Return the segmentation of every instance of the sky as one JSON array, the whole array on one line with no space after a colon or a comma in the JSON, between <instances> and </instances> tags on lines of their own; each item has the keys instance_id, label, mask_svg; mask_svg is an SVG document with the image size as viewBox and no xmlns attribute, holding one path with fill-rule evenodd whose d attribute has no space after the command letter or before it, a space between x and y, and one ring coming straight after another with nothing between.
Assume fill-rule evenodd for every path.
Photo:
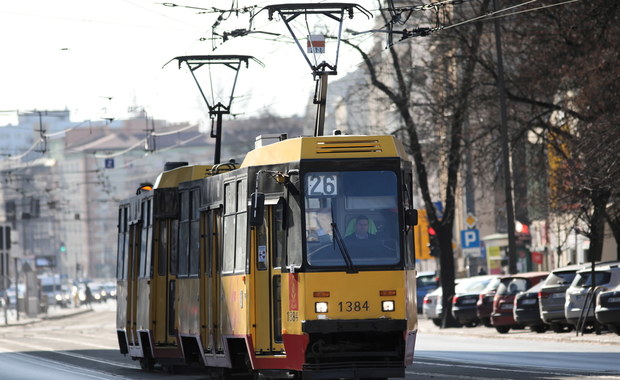
<instances>
[{"instance_id":1,"label":"sky","mask_svg":"<svg viewBox=\"0 0 620 380\"><path fill-rule=\"evenodd\" d=\"M208 110L189 71L175 62L165 65L174 57L188 55L236 54L253 56L263 63L264 67L252 61L240 71L231 112L242 118L257 116L265 112L272 112L283 116L302 115L314 91L314 83L310 68L280 19L268 20L268 13L263 11L254 16L252 28L256 32L244 37L212 40L212 26L221 13L203 12L193 7L229 9L232 3L237 8L256 5L258 9L276 2L236 0L172 0L177 7L166 6L163 2L136 0L4 0L0 6L0 39L2 55L0 62L0 125L7 125L18 111L69 109L74 121L127 118L130 110L144 110L150 117L175 122L198 122L208 120ZM338 65L339 76L329 78L331 82L361 65L361 57L351 50L341 47ZM216 29L220 33L248 27L249 15L240 11L239 16L227 14ZM201 85L209 91L222 85L216 78L225 78L214 68L196 69ZM335 23L317 19L308 19L308 25L298 23L297 32L305 38L306 30L336 32ZM372 29L373 22L357 11L353 20L346 19L344 26L359 30ZM328 61L333 61L335 45L327 43ZM368 34L358 38L368 44L372 43L372 35ZM373 2L366 0L359 3L369 9ZM214 80L205 82L209 73ZM262 32L277 33L278 37ZM320 24L329 24L326 29Z\"/></svg>"}]
</instances>

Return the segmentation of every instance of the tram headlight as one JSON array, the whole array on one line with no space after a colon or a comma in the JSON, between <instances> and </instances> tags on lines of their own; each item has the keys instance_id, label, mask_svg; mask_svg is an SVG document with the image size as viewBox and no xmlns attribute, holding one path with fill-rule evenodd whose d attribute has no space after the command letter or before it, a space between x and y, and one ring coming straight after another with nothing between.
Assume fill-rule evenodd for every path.
<instances>
[{"instance_id":1,"label":"tram headlight","mask_svg":"<svg viewBox=\"0 0 620 380\"><path fill-rule=\"evenodd\" d=\"M328 303L326 302L315 302L315 312L318 313L327 313L328 307Z\"/></svg>"},{"instance_id":2,"label":"tram headlight","mask_svg":"<svg viewBox=\"0 0 620 380\"><path fill-rule=\"evenodd\" d=\"M394 311L395 307L394 301L392 300L384 300L386 301L382 301L382 311L385 312L390 312Z\"/></svg>"}]
</instances>

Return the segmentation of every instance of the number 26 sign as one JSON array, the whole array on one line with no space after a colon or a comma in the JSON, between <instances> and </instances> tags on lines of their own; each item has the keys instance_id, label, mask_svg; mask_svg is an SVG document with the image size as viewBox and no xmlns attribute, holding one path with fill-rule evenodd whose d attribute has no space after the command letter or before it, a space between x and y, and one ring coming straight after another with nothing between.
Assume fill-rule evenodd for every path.
<instances>
[{"instance_id":1,"label":"number 26 sign","mask_svg":"<svg viewBox=\"0 0 620 380\"><path fill-rule=\"evenodd\" d=\"M311 174L313 173L307 175L307 196L337 196L338 192L337 175L328 173L316 174Z\"/></svg>"}]
</instances>

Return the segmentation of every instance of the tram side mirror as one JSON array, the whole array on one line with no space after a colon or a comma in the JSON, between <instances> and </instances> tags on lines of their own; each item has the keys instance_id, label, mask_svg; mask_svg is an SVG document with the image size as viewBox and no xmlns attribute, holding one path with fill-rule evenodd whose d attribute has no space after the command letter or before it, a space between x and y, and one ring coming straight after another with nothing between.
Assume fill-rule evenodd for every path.
<instances>
[{"instance_id":1,"label":"tram side mirror","mask_svg":"<svg viewBox=\"0 0 620 380\"><path fill-rule=\"evenodd\" d=\"M250 209L250 226L260 226L263 224L264 212L264 207L265 197L264 193L256 192L251 194Z\"/></svg>"},{"instance_id":2,"label":"tram side mirror","mask_svg":"<svg viewBox=\"0 0 620 380\"><path fill-rule=\"evenodd\" d=\"M417 225L418 223L418 213L417 209L408 209L406 210L405 211L405 221L406 225L413 226Z\"/></svg>"}]
</instances>

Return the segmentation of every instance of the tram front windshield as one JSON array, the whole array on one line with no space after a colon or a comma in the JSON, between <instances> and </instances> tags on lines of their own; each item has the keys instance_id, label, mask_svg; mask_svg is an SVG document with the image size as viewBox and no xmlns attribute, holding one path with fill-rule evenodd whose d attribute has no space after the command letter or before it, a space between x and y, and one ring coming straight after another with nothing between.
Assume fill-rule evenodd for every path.
<instances>
[{"instance_id":1,"label":"tram front windshield","mask_svg":"<svg viewBox=\"0 0 620 380\"><path fill-rule=\"evenodd\" d=\"M322 267L331 266L372 266L397 264L400 260L400 255L397 180L396 172L390 171L342 171L340 172L308 172L304 178L306 245L306 258L309 265Z\"/></svg>"}]
</instances>

